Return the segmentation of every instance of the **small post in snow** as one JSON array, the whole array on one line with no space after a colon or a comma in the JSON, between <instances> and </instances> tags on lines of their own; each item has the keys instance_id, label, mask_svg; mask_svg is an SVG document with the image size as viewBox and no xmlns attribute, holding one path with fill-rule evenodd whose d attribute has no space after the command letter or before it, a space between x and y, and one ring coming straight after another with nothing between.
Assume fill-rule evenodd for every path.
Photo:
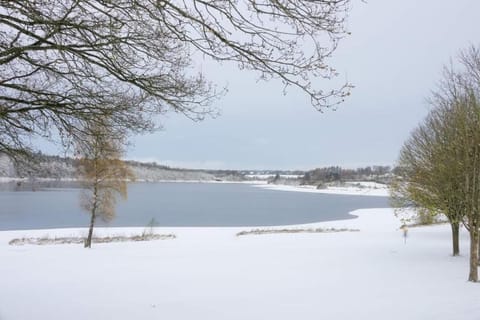
<instances>
[{"instance_id":1,"label":"small post in snow","mask_svg":"<svg viewBox=\"0 0 480 320\"><path fill-rule=\"evenodd\" d=\"M408 234L408 228L406 224L403 224L400 228L401 231L402 229L404 241L404 243L405 245L407 240Z\"/></svg>"}]
</instances>

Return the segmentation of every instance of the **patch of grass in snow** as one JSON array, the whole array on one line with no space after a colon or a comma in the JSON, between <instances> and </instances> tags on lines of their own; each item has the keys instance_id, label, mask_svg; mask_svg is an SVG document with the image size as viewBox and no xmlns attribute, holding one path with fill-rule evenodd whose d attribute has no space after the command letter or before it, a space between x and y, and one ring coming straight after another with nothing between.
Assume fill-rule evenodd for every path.
<instances>
[{"instance_id":1,"label":"patch of grass in snow","mask_svg":"<svg viewBox=\"0 0 480 320\"><path fill-rule=\"evenodd\" d=\"M9 243L9 245L21 246L22 245L40 245L63 244L83 244L85 240L83 237L57 237L51 238L48 236L38 238L20 238L12 239ZM141 234L143 235L123 236L92 237L92 243L101 243L124 242L135 242L144 241L161 240L174 239L177 237L173 234Z\"/></svg>"},{"instance_id":2,"label":"patch of grass in snow","mask_svg":"<svg viewBox=\"0 0 480 320\"><path fill-rule=\"evenodd\" d=\"M430 226L434 226L448 224L448 221L438 220L440 221L436 221L428 223L424 223L420 222L407 224L405 225L409 228L422 227Z\"/></svg>"},{"instance_id":3,"label":"patch of grass in snow","mask_svg":"<svg viewBox=\"0 0 480 320\"><path fill-rule=\"evenodd\" d=\"M275 234L284 234L305 233L327 233L350 232L358 232L361 230L357 229L339 228L341 229L333 228L295 228L291 229L255 229L248 231L242 231L237 233L236 236L252 235Z\"/></svg>"},{"instance_id":4,"label":"patch of grass in snow","mask_svg":"<svg viewBox=\"0 0 480 320\"><path fill-rule=\"evenodd\" d=\"M449 223L446 215L440 214L433 215L426 210L422 208L413 208L405 207L403 208L395 208L395 215L405 226L409 228L431 226L440 225Z\"/></svg>"}]
</instances>

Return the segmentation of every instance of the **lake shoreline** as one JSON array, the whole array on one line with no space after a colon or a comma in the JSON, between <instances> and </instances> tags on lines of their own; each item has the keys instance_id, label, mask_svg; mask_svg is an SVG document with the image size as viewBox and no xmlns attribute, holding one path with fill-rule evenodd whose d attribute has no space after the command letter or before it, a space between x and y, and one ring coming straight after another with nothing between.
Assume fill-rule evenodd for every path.
<instances>
[{"instance_id":1,"label":"lake shoreline","mask_svg":"<svg viewBox=\"0 0 480 320\"><path fill-rule=\"evenodd\" d=\"M384 197L369 197L354 195L316 194L309 192L284 192L261 187L266 185L229 183L135 183L130 185L128 199L117 203L116 217L109 223L102 222L99 218L97 227L144 227L152 221L157 225L168 227L259 227L284 226L354 218L348 213L354 210L364 208L389 207L388 199ZM0 192L0 230L22 230L83 227L88 226L88 213L81 209L80 200L83 190L76 188L40 188L36 190Z\"/></svg>"},{"instance_id":2,"label":"lake shoreline","mask_svg":"<svg viewBox=\"0 0 480 320\"><path fill-rule=\"evenodd\" d=\"M350 195L383 196L389 196L388 186L383 184L371 182L357 181L346 182L341 186L327 186L323 188L313 185L287 184L274 184L264 180L182 180L159 180L137 179L139 180L129 181L129 184L140 183L193 183L216 184L240 184L255 185L267 189L279 191L305 192L310 193L320 193L329 194ZM37 178L33 179L27 178L5 177L0 177L0 184L9 184L17 182L24 183L56 183L60 184L65 183L83 183L82 179L66 179L44 178Z\"/></svg>"}]
</instances>

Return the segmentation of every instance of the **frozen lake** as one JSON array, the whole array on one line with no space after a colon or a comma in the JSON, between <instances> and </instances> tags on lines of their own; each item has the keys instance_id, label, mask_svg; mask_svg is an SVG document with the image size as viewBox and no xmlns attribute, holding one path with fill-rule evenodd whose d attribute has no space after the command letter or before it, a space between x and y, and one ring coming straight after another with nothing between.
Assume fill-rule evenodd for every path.
<instances>
[{"instance_id":1,"label":"frozen lake","mask_svg":"<svg viewBox=\"0 0 480 320\"><path fill-rule=\"evenodd\" d=\"M221 226L266 226L300 224L354 218L348 213L354 210L364 208L387 208L389 204L387 197L336 195L266 190L245 184L198 183L134 183L129 185L128 200L118 202L116 219L107 224L98 219L98 226L113 226L117 227L136 226L146 226L153 218L158 226L192 227ZM49 228L79 227L88 226L89 215L80 208L79 189L71 188L46 188L35 191L0 191L0 230L40 229Z\"/></svg>"}]
</instances>

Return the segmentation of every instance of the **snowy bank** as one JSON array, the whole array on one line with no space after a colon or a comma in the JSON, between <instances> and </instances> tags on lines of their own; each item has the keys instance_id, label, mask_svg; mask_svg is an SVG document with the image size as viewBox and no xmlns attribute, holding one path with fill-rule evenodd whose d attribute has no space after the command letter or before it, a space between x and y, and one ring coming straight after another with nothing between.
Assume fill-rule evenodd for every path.
<instances>
[{"instance_id":1,"label":"snowy bank","mask_svg":"<svg viewBox=\"0 0 480 320\"><path fill-rule=\"evenodd\" d=\"M236 236L237 232L249 230L253 228L156 228L156 232L177 235L176 239L163 241L99 244L88 250L79 245L9 246L7 241L23 236L86 235L85 229L72 229L0 232L0 272L1 278L0 299L0 319L71 319L174 319L272 319L277 320L306 319L353 319L357 320L396 319L454 319L477 320L480 313L480 285L467 282L468 261L466 232L462 232L462 257L450 257L450 231L448 225L412 228L405 243L399 228L401 223L394 217L392 209L355 210L356 219L319 223L292 227L361 229L359 232L277 234ZM127 234L141 233L143 228L98 229L98 234Z\"/></svg>"},{"instance_id":2,"label":"snowy bank","mask_svg":"<svg viewBox=\"0 0 480 320\"><path fill-rule=\"evenodd\" d=\"M319 193L328 194L358 195L373 196L389 196L389 191L387 185L371 182L350 182L352 183L347 183L343 186L335 187L337 186L329 186L323 189L318 189L314 186L307 185L301 186L282 185L268 184L260 184L256 186L267 189L280 191L301 192Z\"/></svg>"}]
</instances>

